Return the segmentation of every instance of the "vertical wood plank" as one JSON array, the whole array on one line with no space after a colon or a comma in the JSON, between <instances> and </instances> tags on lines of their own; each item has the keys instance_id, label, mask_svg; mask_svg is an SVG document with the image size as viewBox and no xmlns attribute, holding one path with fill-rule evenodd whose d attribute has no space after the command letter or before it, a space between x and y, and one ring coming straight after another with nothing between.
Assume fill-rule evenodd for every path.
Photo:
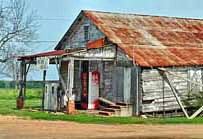
<instances>
[{"instance_id":1,"label":"vertical wood plank","mask_svg":"<svg viewBox=\"0 0 203 139\"><path fill-rule=\"evenodd\" d=\"M114 101L121 102L125 101L124 100L124 94L123 96L124 90L124 68L122 67L115 67L113 71L113 78L112 83L113 81L113 95Z\"/></svg>"},{"instance_id":2,"label":"vertical wood plank","mask_svg":"<svg viewBox=\"0 0 203 139\"><path fill-rule=\"evenodd\" d=\"M131 68L129 67L124 67L124 95L123 93L124 97L124 102L130 104L130 100L131 94L130 96L131 90Z\"/></svg>"},{"instance_id":3,"label":"vertical wood plank","mask_svg":"<svg viewBox=\"0 0 203 139\"><path fill-rule=\"evenodd\" d=\"M136 81L137 75L136 77L137 70L136 72L136 67L132 67L131 70L131 88L130 92L131 90L130 96L131 94L131 102L130 103L132 104L133 108L133 114L135 114L136 110L135 111L136 105Z\"/></svg>"}]
</instances>

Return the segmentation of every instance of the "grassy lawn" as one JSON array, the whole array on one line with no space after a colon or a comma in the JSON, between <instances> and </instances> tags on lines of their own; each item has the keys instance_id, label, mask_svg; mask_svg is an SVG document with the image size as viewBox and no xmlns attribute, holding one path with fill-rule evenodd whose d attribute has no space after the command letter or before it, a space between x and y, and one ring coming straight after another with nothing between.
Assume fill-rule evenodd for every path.
<instances>
[{"instance_id":1,"label":"grassy lawn","mask_svg":"<svg viewBox=\"0 0 203 139\"><path fill-rule=\"evenodd\" d=\"M17 94L18 94L16 90L6 89L0 89L0 114L3 115L13 115L31 119L48 120L55 120L70 121L74 121L80 123L84 123L105 124L203 124L203 118L199 117L192 120L189 120L185 118L163 118L165 119L159 118L151 118L145 119L134 117L105 117L89 115L85 114L71 115L56 115L51 113L39 112L30 112L29 109L34 108L40 108L41 102L40 100L41 96L41 90L39 89L28 89L27 92L27 98L25 104L25 109L21 110L17 110L16 107L16 100Z\"/></svg>"}]
</instances>

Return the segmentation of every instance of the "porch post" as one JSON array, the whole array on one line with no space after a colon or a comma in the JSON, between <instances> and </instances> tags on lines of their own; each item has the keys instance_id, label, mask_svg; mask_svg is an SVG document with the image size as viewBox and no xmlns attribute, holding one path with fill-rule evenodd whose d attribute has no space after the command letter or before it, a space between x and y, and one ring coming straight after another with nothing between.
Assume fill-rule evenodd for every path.
<instances>
[{"instance_id":1,"label":"porch post","mask_svg":"<svg viewBox=\"0 0 203 139\"><path fill-rule=\"evenodd\" d=\"M24 61L23 72L23 95L24 101L26 98L26 88L27 74L27 66L25 62Z\"/></svg>"},{"instance_id":2,"label":"porch post","mask_svg":"<svg viewBox=\"0 0 203 139\"><path fill-rule=\"evenodd\" d=\"M17 104L17 108L20 109L22 109L24 106L24 100L25 86L24 84L26 83L24 82L26 77L25 76L25 65L26 65L24 60L22 60L20 64L20 85L19 83L20 86L19 93L16 104Z\"/></svg>"},{"instance_id":3,"label":"porch post","mask_svg":"<svg viewBox=\"0 0 203 139\"><path fill-rule=\"evenodd\" d=\"M67 81L68 85L67 83L68 89L68 96L69 98L72 97L73 93L72 95L74 83L74 60L72 57L69 63L68 70L68 83Z\"/></svg>"},{"instance_id":4,"label":"porch post","mask_svg":"<svg viewBox=\"0 0 203 139\"><path fill-rule=\"evenodd\" d=\"M42 94L43 92L42 99L42 111L44 111L44 104L45 92L45 88L46 74L46 70L43 70L43 90Z\"/></svg>"},{"instance_id":5,"label":"porch post","mask_svg":"<svg viewBox=\"0 0 203 139\"><path fill-rule=\"evenodd\" d=\"M71 58L69 63L68 66L68 71L67 86L67 90L68 94L67 97L68 95L67 108L67 114L70 114L75 113L75 101L73 97L73 93L74 81L74 60L75 59Z\"/></svg>"},{"instance_id":6,"label":"porch post","mask_svg":"<svg viewBox=\"0 0 203 139\"><path fill-rule=\"evenodd\" d=\"M131 69L131 85L132 83L131 90L131 102L133 105L133 115L138 116L139 116L142 108L142 89L141 74L141 68L138 66L134 65Z\"/></svg>"}]
</instances>

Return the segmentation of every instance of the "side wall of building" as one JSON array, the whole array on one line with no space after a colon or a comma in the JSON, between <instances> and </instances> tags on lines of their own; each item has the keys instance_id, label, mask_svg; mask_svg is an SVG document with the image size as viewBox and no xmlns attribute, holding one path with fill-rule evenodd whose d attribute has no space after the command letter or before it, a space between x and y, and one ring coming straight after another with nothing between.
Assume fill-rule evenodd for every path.
<instances>
[{"instance_id":1,"label":"side wall of building","mask_svg":"<svg viewBox=\"0 0 203 139\"><path fill-rule=\"evenodd\" d=\"M142 80L142 107L141 111L144 113L149 112L156 112L165 111L176 110L180 109L180 107L177 102L169 85L160 74L160 72L156 69L144 69L142 72L141 76ZM201 87L202 81L202 70L198 68L189 68L185 67L187 68L169 68L165 69L170 72L166 74L171 83L176 89L178 93L178 96L181 98L182 102L188 98L189 97L194 96L191 94L196 94L201 91L202 91L202 85Z\"/></svg>"}]
</instances>

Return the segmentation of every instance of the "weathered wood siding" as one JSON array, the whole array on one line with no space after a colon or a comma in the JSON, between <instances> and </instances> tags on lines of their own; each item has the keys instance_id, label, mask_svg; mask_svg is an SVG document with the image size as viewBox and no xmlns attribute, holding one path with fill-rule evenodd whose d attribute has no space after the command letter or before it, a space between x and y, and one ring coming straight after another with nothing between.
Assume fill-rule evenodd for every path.
<instances>
[{"instance_id":1,"label":"weathered wood siding","mask_svg":"<svg viewBox=\"0 0 203 139\"><path fill-rule=\"evenodd\" d=\"M87 43L84 38L85 38L84 35L84 26L89 26L89 40L95 40L99 38L104 37L104 34L100 31L98 30L96 26L91 23L90 20L85 17L83 17L80 22L75 25L74 28L74 29L70 35L66 37L68 38L66 40L63 44L63 47L64 49L71 48L85 47L86 43Z\"/></svg>"},{"instance_id":2,"label":"weathered wood siding","mask_svg":"<svg viewBox=\"0 0 203 139\"><path fill-rule=\"evenodd\" d=\"M124 93L123 89L124 91L124 68L122 67L115 66L115 68L113 70L113 78L112 82L113 88L112 93L113 101L118 102L123 102L124 100L124 96L123 91Z\"/></svg>"},{"instance_id":3,"label":"weathered wood siding","mask_svg":"<svg viewBox=\"0 0 203 139\"><path fill-rule=\"evenodd\" d=\"M76 101L80 101L81 99L82 86L81 73L81 61L76 60L75 62L74 60L74 79L73 92L75 95L75 99Z\"/></svg>"},{"instance_id":4,"label":"weathered wood siding","mask_svg":"<svg viewBox=\"0 0 203 139\"><path fill-rule=\"evenodd\" d=\"M101 61L90 61L89 64L89 71L91 72L95 71L99 71L100 75L100 96L105 98L111 100L113 99L112 90L112 77L113 65L114 67L113 61L109 62Z\"/></svg>"},{"instance_id":5,"label":"weathered wood siding","mask_svg":"<svg viewBox=\"0 0 203 139\"><path fill-rule=\"evenodd\" d=\"M164 81L162 76L160 75L158 70L156 69L144 69L142 72L142 112L151 112L162 111L180 109L180 107L177 102L168 84ZM178 91L179 95L179 96L182 100L188 97L188 93L198 93L201 89L201 87L197 85L192 84L186 80L185 79L195 80L193 79L195 78L197 82L201 84L201 76L197 75L201 75L199 72L196 76L192 76L188 74L196 70L195 68L169 68L166 70L168 70L173 74L167 74L168 77ZM191 90L190 86L192 86L194 90L190 91Z\"/></svg>"},{"instance_id":6,"label":"weathered wood siding","mask_svg":"<svg viewBox=\"0 0 203 139\"><path fill-rule=\"evenodd\" d=\"M116 58L116 62L117 66L126 67L133 67L133 63L131 59L130 61L130 58L125 54L123 50L118 47L117 49Z\"/></svg>"}]
</instances>

